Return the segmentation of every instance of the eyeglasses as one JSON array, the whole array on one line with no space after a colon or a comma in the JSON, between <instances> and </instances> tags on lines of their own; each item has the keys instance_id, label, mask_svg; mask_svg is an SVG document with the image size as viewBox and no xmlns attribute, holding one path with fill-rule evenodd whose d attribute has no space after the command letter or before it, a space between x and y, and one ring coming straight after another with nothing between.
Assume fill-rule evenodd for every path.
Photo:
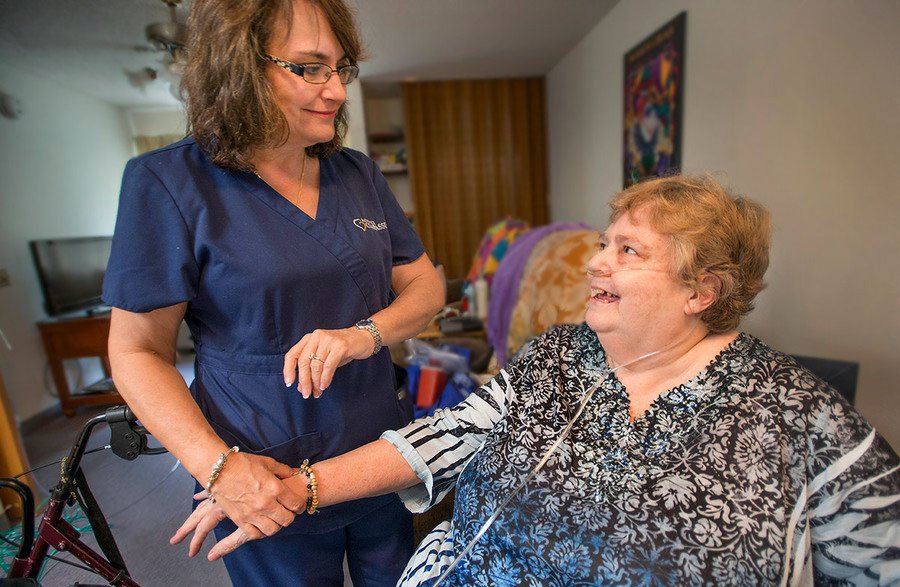
<instances>
[{"instance_id":1,"label":"eyeglasses","mask_svg":"<svg viewBox=\"0 0 900 587\"><path fill-rule=\"evenodd\" d=\"M267 54L265 58L288 71L303 78L307 82L313 84L324 84L328 82L333 73L337 73L339 80L343 85L347 85L357 78L359 71L358 66L349 64L339 66L336 70L325 64L319 63L296 64Z\"/></svg>"}]
</instances>

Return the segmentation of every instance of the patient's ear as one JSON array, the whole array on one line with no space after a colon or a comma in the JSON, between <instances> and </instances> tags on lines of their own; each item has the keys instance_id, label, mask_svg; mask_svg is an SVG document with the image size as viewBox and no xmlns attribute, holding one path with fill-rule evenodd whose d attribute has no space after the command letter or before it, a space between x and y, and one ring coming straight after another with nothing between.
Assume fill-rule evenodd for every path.
<instances>
[{"instance_id":1,"label":"patient's ear","mask_svg":"<svg viewBox=\"0 0 900 587\"><path fill-rule=\"evenodd\" d=\"M685 311L689 314L700 314L715 302L718 296L721 286L721 281L719 277L710 273L703 273L698 281L698 286L686 303Z\"/></svg>"}]
</instances>

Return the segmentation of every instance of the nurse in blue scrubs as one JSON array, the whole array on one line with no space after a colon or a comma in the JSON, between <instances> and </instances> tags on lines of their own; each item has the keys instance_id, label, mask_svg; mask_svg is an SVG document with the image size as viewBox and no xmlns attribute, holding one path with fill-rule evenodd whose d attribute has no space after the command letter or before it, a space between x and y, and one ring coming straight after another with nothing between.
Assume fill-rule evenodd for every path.
<instances>
[{"instance_id":1,"label":"nurse in blue scrubs","mask_svg":"<svg viewBox=\"0 0 900 587\"><path fill-rule=\"evenodd\" d=\"M389 354L380 347L409 338L423 329L443 303L443 287L422 245L375 164L364 155L341 146L346 126L346 85L357 77L361 46L351 15L341 0L243 0L194 0L190 18L191 38L184 84L191 135L182 141L129 161L124 174L115 237L104 286L104 300L113 307L109 349L116 386L142 421L204 487L219 468L210 491L232 521L215 528L220 538L239 527L249 536L266 538L224 558L234 585L342 585L345 554L354 585L394 585L412 551L411 519L395 495L359 500L306 514L306 501L283 483L306 458L312 463L356 448L409 421L398 395ZM176 333L183 318L188 323L197 348L196 377L189 390L174 367Z\"/></svg>"}]
</instances>

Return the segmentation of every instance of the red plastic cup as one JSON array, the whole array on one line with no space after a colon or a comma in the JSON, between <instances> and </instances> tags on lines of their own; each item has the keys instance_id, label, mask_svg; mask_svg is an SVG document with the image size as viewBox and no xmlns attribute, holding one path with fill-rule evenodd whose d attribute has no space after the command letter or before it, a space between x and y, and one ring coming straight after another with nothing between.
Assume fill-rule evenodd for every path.
<instances>
[{"instance_id":1,"label":"red plastic cup","mask_svg":"<svg viewBox=\"0 0 900 587\"><path fill-rule=\"evenodd\" d=\"M429 408L436 403L440 395L448 380L448 374L442 370L434 367L423 365L420 369L420 376L416 398L416 405L421 408Z\"/></svg>"}]
</instances>

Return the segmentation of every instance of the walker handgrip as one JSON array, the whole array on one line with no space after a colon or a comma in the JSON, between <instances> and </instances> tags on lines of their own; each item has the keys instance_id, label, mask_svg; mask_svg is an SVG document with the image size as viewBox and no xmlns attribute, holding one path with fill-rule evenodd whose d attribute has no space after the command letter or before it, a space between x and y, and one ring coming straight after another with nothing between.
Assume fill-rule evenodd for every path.
<instances>
[{"instance_id":1,"label":"walker handgrip","mask_svg":"<svg viewBox=\"0 0 900 587\"><path fill-rule=\"evenodd\" d=\"M105 416L111 432L110 446L114 454L125 460L133 460L142 454L153 455L168 452L164 447L149 448L147 442L147 433L144 427L136 424L137 418L128 406L119 406L107 410Z\"/></svg>"},{"instance_id":2,"label":"walker handgrip","mask_svg":"<svg viewBox=\"0 0 900 587\"><path fill-rule=\"evenodd\" d=\"M136 419L133 413L127 405L121 405L106 409L104 416L107 423L111 425L115 422L125 422L134 423Z\"/></svg>"},{"instance_id":3,"label":"walker handgrip","mask_svg":"<svg viewBox=\"0 0 900 587\"><path fill-rule=\"evenodd\" d=\"M128 460L134 460L141 454L143 439L132 427L128 421L123 419L118 421L114 420L108 421L110 432L110 446L114 454L123 459Z\"/></svg>"}]
</instances>

